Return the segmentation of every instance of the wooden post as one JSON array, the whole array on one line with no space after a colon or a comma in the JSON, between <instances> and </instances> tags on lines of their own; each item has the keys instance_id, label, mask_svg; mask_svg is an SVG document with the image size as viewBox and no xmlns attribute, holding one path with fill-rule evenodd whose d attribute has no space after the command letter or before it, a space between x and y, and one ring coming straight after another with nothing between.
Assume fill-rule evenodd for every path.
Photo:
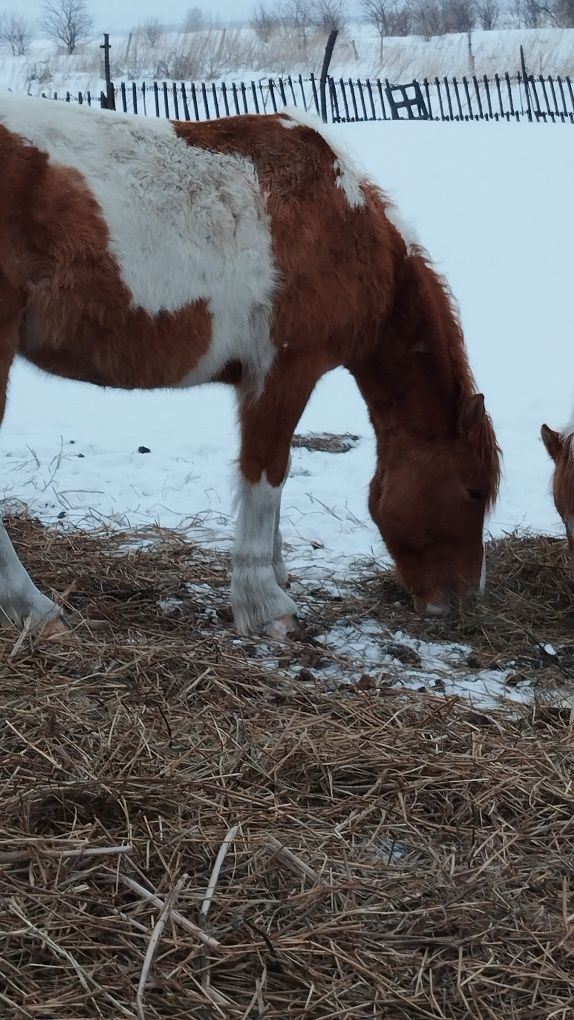
<instances>
[{"instance_id":1,"label":"wooden post","mask_svg":"<svg viewBox=\"0 0 574 1020\"><path fill-rule=\"evenodd\" d=\"M323 122L327 123L327 110L326 87L328 72L336 39L338 35L338 29L332 29L329 34L325 50L321 72L320 81L320 101L321 117Z\"/></svg>"},{"instance_id":2,"label":"wooden post","mask_svg":"<svg viewBox=\"0 0 574 1020\"><path fill-rule=\"evenodd\" d=\"M520 49L521 66L526 98L528 120L532 122L532 111L530 99L529 83L528 78L528 73L526 68L524 50L521 44Z\"/></svg>"},{"instance_id":3,"label":"wooden post","mask_svg":"<svg viewBox=\"0 0 574 1020\"><path fill-rule=\"evenodd\" d=\"M104 52L104 75L106 84L105 103L105 108L115 110L115 92L113 82L111 81L110 66L110 58L109 53L111 46L108 33L104 33L104 42L100 47Z\"/></svg>"}]
</instances>

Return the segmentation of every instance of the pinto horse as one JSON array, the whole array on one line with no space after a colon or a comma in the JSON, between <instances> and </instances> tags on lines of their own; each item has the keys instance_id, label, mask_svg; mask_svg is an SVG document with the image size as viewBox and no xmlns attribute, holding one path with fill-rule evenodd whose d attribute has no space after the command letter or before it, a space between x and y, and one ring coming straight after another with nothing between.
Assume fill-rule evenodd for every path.
<instances>
[{"instance_id":1,"label":"pinto horse","mask_svg":"<svg viewBox=\"0 0 574 1020\"><path fill-rule=\"evenodd\" d=\"M319 378L340 365L351 371L367 404L376 436L377 462L368 504L404 583L422 612L444 613L451 595L461 596L479 585L483 561L483 521L498 492L499 458L492 424L473 380L457 315L446 285L405 229L387 198L316 127L294 114L231 117L203 124L147 119L4 94L0 99L0 388L2 413L11 363L17 354L50 373L121 389L188 387L214 380L235 386L240 418L239 499L231 587L235 623L240 632L285 631L295 612L281 551L280 500L289 465L292 434ZM0 609L13 623L39 627L57 620L61 610L32 583L2 526L0 533Z\"/></svg>"},{"instance_id":2,"label":"pinto horse","mask_svg":"<svg viewBox=\"0 0 574 1020\"><path fill-rule=\"evenodd\" d=\"M574 422L562 432L555 431L544 423L541 428L541 436L547 451L554 462L553 483L553 495L556 508L566 528L571 564L574 570Z\"/></svg>"}]
</instances>

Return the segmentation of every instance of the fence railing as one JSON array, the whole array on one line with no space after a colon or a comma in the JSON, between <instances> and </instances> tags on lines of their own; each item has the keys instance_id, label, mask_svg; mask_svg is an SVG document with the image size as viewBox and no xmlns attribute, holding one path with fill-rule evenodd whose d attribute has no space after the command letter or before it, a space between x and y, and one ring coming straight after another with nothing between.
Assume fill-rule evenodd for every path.
<instances>
[{"instance_id":1,"label":"fence railing","mask_svg":"<svg viewBox=\"0 0 574 1020\"><path fill-rule=\"evenodd\" d=\"M391 83L388 79L360 79L327 77L327 119L332 122L354 122L399 119L428 119L446 121L519 120L565 122L574 123L574 85L570 76L505 74L491 76L436 77L400 84ZM277 112L289 105L321 115L319 81L312 74L308 76L269 77L243 82L123 82L98 95L87 92L51 94L51 98L103 106L143 115L197 121L242 114Z\"/></svg>"}]
</instances>

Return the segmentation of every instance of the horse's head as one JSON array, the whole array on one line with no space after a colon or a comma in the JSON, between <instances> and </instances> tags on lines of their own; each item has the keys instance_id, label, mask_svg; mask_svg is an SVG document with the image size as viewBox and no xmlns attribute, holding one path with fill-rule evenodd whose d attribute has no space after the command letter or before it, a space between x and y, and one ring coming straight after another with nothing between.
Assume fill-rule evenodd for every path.
<instances>
[{"instance_id":1,"label":"horse's head","mask_svg":"<svg viewBox=\"0 0 574 1020\"><path fill-rule=\"evenodd\" d=\"M371 485L369 503L370 511L395 562L400 579L414 596L416 609L429 615L446 615L452 597L460 598L485 585L483 531L485 515L496 498L499 479L498 449L490 419L485 410L483 395L477 394L467 398L461 405L454 434L444 438L423 438L406 433L393 443L380 461Z\"/></svg>"},{"instance_id":2,"label":"horse's head","mask_svg":"<svg viewBox=\"0 0 574 1020\"><path fill-rule=\"evenodd\" d=\"M553 430L545 424L541 426L541 436L547 451L554 462L553 491L555 506L566 528L572 568L574 571L574 436L560 433Z\"/></svg>"}]
</instances>

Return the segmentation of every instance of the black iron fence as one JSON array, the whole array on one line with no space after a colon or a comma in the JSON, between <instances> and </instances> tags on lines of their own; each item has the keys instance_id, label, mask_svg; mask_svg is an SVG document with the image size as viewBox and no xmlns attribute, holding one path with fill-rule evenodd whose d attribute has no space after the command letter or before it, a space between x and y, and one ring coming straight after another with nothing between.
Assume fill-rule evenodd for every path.
<instances>
[{"instance_id":1,"label":"black iron fence","mask_svg":"<svg viewBox=\"0 0 574 1020\"><path fill-rule=\"evenodd\" d=\"M391 83L388 79L360 79L327 77L327 120L335 123L405 119L424 119L446 121L519 120L563 122L574 123L574 85L570 76L525 74L520 72L514 75L507 73L490 76L437 77L400 84ZM320 81L312 75L268 77L244 82L124 82L107 88L107 93L51 93L51 98L103 106L143 115L197 121L248 113L270 113L292 106L321 115Z\"/></svg>"}]
</instances>

